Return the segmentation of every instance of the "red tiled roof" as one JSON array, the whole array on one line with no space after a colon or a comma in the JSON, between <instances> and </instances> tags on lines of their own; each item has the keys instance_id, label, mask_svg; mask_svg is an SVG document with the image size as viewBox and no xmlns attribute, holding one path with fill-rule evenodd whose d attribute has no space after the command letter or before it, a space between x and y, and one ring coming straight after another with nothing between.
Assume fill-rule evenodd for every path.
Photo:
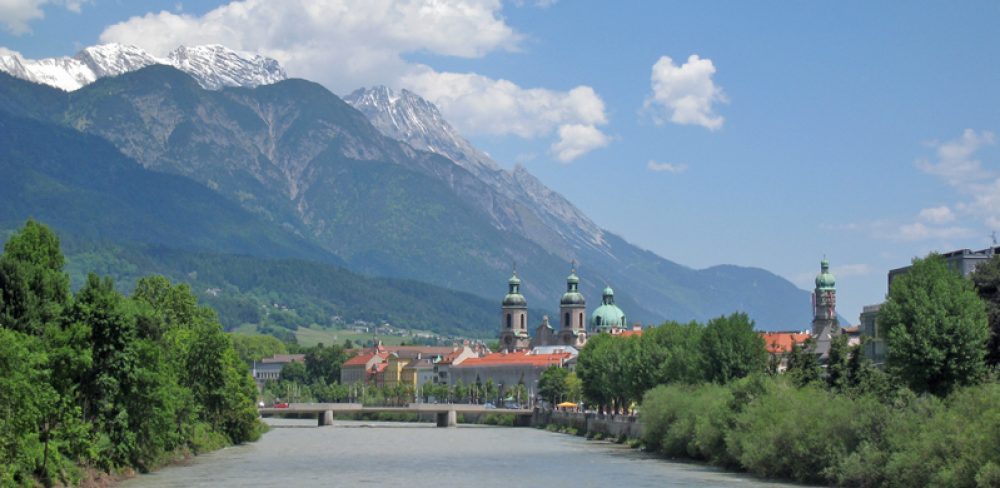
<instances>
[{"instance_id":1,"label":"red tiled roof","mask_svg":"<svg viewBox=\"0 0 1000 488\"><path fill-rule=\"evenodd\" d=\"M643 332L641 328L637 330L633 329L631 330L624 330L618 334L617 335L621 337L640 336L641 336Z\"/></svg>"},{"instance_id":2,"label":"red tiled roof","mask_svg":"<svg viewBox=\"0 0 1000 488\"><path fill-rule=\"evenodd\" d=\"M467 367L482 367L510 365L545 366L554 365L560 365L565 361L573 356L568 352L548 354L529 354L526 352L515 352L511 353L495 353L479 358L470 358L458 365L453 366L458 368Z\"/></svg>"},{"instance_id":3,"label":"red tiled roof","mask_svg":"<svg viewBox=\"0 0 1000 488\"><path fill-rule=\"evenodd\" d=\"M786 353L791 351L793 345L801 344L812 336L807 333L771 332L762 332L761 335L765 341L765 346L768 352L773 354L780 353Z\"/></svg>"},{"instance_id":4,"label":"red tiled roof","mask_svg":"<svg viewBox=\"0 0 1000 488\"><path fill-rule=\"evenodd\" d=\"M844 333L849 334L859 334L860 332L860 325L856 325L854 326L846 327L842 329Z\"/></svg>"},{"instance_id":5,"label":"red tiled roof","mask_svg":"<svg viewBox=\"0 0 1000 488\"><path fill-rule=\"evenodd\" d=\"M377 354L368 352L369 353L362 352L344 362L342 366L364 366ZM388 356L385 352L377 355L384 359Z\"/></svg>"}]
</instances>

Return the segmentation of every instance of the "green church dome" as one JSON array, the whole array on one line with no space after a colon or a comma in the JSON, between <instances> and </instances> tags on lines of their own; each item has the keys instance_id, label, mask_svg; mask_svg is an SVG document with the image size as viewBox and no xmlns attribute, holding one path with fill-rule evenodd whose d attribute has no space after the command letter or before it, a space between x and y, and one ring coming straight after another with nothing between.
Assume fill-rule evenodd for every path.
<instances>
[{"instance_id":1,"label":"green church dome","mask_svg":"<svg viewBox=\"0 0 1000 488\"><path fill-rule=\"evenodd\" d=\"M834 275L829 270L829 262L825 259L821 261L821 273L816 278L815 283L817 289L834 289L836 281Z\"/></svg>"},{"instance_id":2,"label":"green church dome","mask_svg":"<svg viewBox=\"0 0 1000 488\"><path fill-rule=\"evenodd\" d=\"M579 284L579 279L575 272L575 264L570 274L567 278L567 292L562 297L560 301L560 305L585 305L585 300L582 294L580 293L578 288Z\"/></svg>"},{"instance_id":3,"label":"green church dome","mask_svg":"<svg viewBox=\"0 0 1000 488\"><path fill-rule=\"evenodd\" d=\"M515 271L511 278L508 280L509 290L502 303L502 306L507 307L526 307L526 298L520 293L519 289L521 281L517 276Z\"/></svg>"},{"instance_id":4,"label":"green church dome","mask_svg":"<svg viewBox=\"0 0 1000 488\"><path fill-rule=\"evenodd\" d=\"M603 292L602 303L593 313L591 319L591 324L594 329L599 330L606 330L614 327L619 328L624 328L628 322L625 314L614 302L614 292L610 287L606 287Z\"/></svg>"}]
</instances>

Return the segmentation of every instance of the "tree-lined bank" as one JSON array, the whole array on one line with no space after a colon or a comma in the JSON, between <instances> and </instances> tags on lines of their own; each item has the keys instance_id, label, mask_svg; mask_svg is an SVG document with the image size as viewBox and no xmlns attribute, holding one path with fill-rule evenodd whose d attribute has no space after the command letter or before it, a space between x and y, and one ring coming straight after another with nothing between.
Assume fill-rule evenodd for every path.
<instances>
[{"instance_id":1,"label":"tree-lined bank","mask_svg":"<svg viewBox=\"0 0 1000 488\"><path fill-rule=\"evenodd\" d=\"M117 292L111 280L91 274L77 294L71 294L58 237L44 225L31 221L6 241L0 261L0 367L5 373L0 379L0 486L75 484L90 471L149 470L187 452L198 452L257 439L261 431L254 406L256 394L251 376L210 309L199 306L187 285L174 285L163 277L152 276L140 279L131 297Z\"/></svg>"}]
</instances>

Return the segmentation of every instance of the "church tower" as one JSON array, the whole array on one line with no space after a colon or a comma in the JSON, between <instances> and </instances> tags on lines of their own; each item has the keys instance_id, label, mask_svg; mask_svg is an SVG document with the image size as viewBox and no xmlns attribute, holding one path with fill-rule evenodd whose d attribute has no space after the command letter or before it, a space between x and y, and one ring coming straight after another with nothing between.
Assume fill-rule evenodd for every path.
<instances>
[{"instance_id":1,"label":"church tower","mask_svg":"<svg viewBox=\"0 0 1000 488\"><path fill-rule=\"evenodd\" d=\"M824 259L821 263L821 273L815 278L815 289L813 295L813 308L814 316L812 324L812 333L815 346L815 351L822 358L827 358L832 338L841 333L836 314L836 299L835 276L830 272L828 260Z\"/></svg>"},{"instance_id":2,"label":"church tower","mask_svg":"<svg viewBox=\"0 0 1000 488\"><path fill-rule=\"evenodd\" d=\"M527 330L527 307L526 300L519 290L522 281L517 277L516 270L508 281L508 293L504 298L502 304L501 325L499 337L500 350L510 352L527 348L530 341Z\"/></svg>"},{"instance_id":3,"label":"church tower","mask_svg":"<svg viewBox=\"0 0 1000 488\"><path fill-rule=\"evenodd\" d=\"M585 316L586 308L585 299L579 291L579 279L575 272L575 263L567 280L567 290L562 297L560 303L560 326L558 334L560 344L577 347L582 347L587 338Z\"/></svg>"}]
</instances>

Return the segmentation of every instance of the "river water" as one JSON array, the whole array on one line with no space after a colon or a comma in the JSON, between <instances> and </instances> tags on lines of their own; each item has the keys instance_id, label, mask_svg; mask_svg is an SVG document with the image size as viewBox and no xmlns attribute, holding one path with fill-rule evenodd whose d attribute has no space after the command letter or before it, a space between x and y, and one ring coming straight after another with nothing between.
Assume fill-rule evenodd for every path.
<instances>
[{"instance_id":1,"label":"river water","mask_svg":"<svg viewBox=\"0 0 1000 488\"><path fill-rule=\"evenodd\" d=\"M122 487L343 487L366 486L411 488L476 487L534 487L569 488L592 487L739 487L744 488L793 486L766 482L693 464L671 462L616 444L529 428L510 428L462 425L456 428L437 428L433 424L338 421L334 427L315 428L315 420L290 420L266 419L274 427L257 443L228 448L194 458L189 462L124 481Z\"/></svg>"}]
</instances>

